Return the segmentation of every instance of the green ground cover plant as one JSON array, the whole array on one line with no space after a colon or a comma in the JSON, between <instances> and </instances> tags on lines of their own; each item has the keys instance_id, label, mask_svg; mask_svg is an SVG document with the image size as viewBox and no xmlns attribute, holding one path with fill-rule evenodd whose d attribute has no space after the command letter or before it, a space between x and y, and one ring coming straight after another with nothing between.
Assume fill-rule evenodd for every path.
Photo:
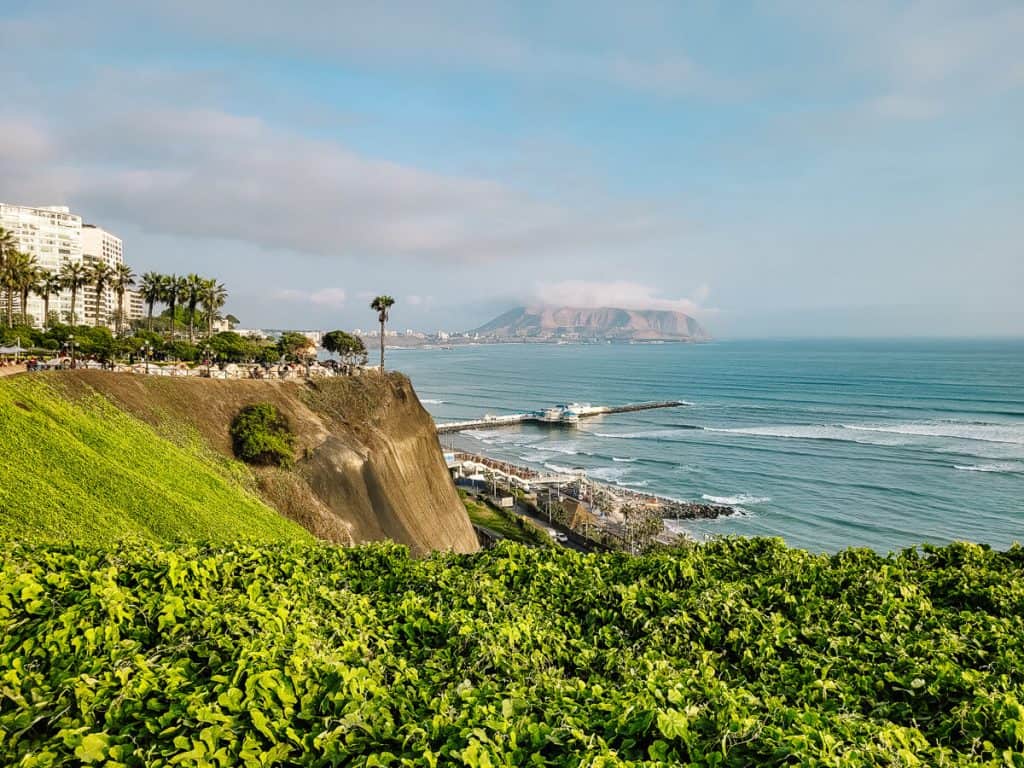
<instances>
[{"instance_id":1,"label":"green ground cover plant","mask_svg":"<svg viewBox=\"0 0 1024 768\"><path fill-rule=\"evenodd\" d=\"M414 560L394 544L345 549L316 545L175 545L126 543L104 548L7 544L0 552L0 759L2 765L215 766L350 765L354 766L893 765L1024 765L1024 549L997 552L969 544L911 550L885 557L859 549L827 557L787 548L775 539L726 540L633 558L620 554L590 555L504 543L488 552Z\"/></svg>"},{"instance_id":2,"label":"green ground cover plant","mask_svg":"<svg viewBox=\"0 0 1024 768\"><path fill-rule=\"evenodd\" d=\"M108 543L112 538L139 537L166 540L239 540L286 541L311 540L304 530L261 502L242 480L251 471L242 464L211 457L198 440L171 442L95 393L72 399L53 382L34 376L14 376L0 381L0 445L4 446L0 467L0 538L36 541L70 541L98 545Z\"/></svg>"},{"instance_id":3,"label":"green ground cover plant","mask_svg":"<svg viewBox=\"0 0 1024 768\"><path fill-rule=\"evenodd\" d=\"M294 463L294 447L295 439L285 416L271 403L258 403L243 407L233 420L230 429L235 455L241 460L253 464L289 467Z\"/></svg>"}]
</instances>

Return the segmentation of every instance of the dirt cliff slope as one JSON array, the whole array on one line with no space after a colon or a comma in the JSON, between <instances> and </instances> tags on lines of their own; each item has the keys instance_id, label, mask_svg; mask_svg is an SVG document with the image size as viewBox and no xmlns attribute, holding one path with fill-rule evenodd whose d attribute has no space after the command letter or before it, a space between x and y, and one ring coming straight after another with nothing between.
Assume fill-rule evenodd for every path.
<instances>
[{"instance_id":1,"label":"dirt cliff slope","mask_svg":"<svg viewBox=\"0 0 1024 768\"><path fill-rule=\"evenodd\" d=\"M471 524L449 478L430 417L422 407L408 379L397 373L325 380L312 383L156 377L92 371L59 374L68 389L97 390L125 410L167 433L197 433L215 450L231 456L229 424L244 405L270 401L287 416L297 437L297 461L293 470L255 469L260 494L269 503L322 539L345 544L389 538L407 545L416 555L435 550L474 551L478 545Z\"/></svg>"}]
</instances>

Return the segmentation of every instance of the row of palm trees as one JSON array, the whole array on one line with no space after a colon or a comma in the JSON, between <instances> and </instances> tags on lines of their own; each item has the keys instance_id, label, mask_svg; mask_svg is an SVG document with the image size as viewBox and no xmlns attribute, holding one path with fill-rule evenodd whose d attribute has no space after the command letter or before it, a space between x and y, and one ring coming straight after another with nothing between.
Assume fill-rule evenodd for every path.
<instances>
[{"instance_id":1,"label":"row of palm trees","mask_svg":"<svg viewBox=\"0 0 1024 768\"><path fill-rule=\"evenodd\" d=\"M18 251L14 234L0 227L0 287L5 292L6 320L8 327L13 326L15 297L20 300L20 322L28 324L27 305L30 294L38 296L44 301L44 327L48 324L50 302L53 296L66 289L71 293L70 319L73 324L77 320L76 310L79 292L92 287L95 291L94 325L100 325L102 321L101 313L104 293L109 287L118 298L117 322L119 331L124 317L124 296L134 283L134 275L129 267L123 264L113 267L103 262L65 262L58 273L42 268L34 255Z\"/></svg>"},{"instance_id":2,"label":"row of palm trees","mask_svg":"<svg viewBox=\"0 0 1024 768\"><path fill-rule=\"evenodd\" d=\"M98 326L105 322L101 314L105 292L110 289L117 298L116 329L119 334L123 330L125 316L124 305L126 293L136 285L136 276L126 264L112 266L100 261L86 262L65 261L57 273L40 267L34 255L19 252L14 234L0 227L0 289L5 295L7 327L13 326L15 298L20 298L20 322L28 325L27 304L30 295L40 296L44 303L44 328L49 325L49 310L51 298L66 289L70 294L70 323L77 323L76 310L79 294L92 288L95 298L93 325ZM194 274L185 276L169 275L147 272L141 278L138 290L148 307L148 327L153 331L154 307L157 303L166 304L170 311L169 335L173 340L177 307L187 308L188 338L191 343L196 335L197 309L203 309L199 318L205 326L206 334L212 334L213 326L228 297L223 283Z\"/></svg>"},{"instance_id":3,"label":"row of palm trees","mask_svg":"<svg viewBox=\"0 0 1024 768\"><path fill-rule=\"evenodd\" d=\"M196 334L195 322L197 318L197 308L203 310L198 317L204 323L207 335L212 334L214 322L220 317L219 312L223 307L227 298L227 291L223 284L212 278L205 278L196 274L184 276L159 274L155 272L144 273L139 284L139 293L148 308L148 328L153 331L154 306L158 303L168 306L171 321L169 330L173 336L178 307L185 308L188 325L188 340L192 343Z\"/></svg>"}]
</instances>

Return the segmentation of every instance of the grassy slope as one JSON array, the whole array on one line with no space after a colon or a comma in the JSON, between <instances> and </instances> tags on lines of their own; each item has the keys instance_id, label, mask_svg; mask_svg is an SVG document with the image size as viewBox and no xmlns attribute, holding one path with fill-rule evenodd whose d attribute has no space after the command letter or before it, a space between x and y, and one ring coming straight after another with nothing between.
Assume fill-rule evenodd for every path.
<instances>
[{"instance_id":1,"label":"grassy slope","mask_svg":"<svg viewBox=\"0 0 1024 768\"><path fill-rule=\"evenodd\" d=\"M269 541L309 540L308 533L264 504L239 481L245 474L204 450L198 441L177 445L158 435L151 427L117 409L98 394L73 402L53 384L34 376L18 376L0 383L0 537L104 544L112 538L140 537L167 540L227 540L246 539Z\"/></svg>"},{"instance_id":2,"label":"grassy slope","mask_svg":"<svg viewBox=\"0 0 1024 768\"><path fill-rule=\"evenodd\" d=\"M531 521L519 518L511 512L495 509L471 498L461 489L459 493L470 519L474 524L482 526L502 535L508 540L536 546L553 546L553 542L546 533L534 525Z\"/></svg>"}]
</instances>

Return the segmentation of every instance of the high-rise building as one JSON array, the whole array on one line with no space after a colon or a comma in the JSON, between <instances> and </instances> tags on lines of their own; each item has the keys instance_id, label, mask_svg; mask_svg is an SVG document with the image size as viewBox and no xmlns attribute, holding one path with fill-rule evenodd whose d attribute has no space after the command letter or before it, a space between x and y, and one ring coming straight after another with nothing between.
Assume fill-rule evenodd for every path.
<instances>
[{"instance_id":1,"label":"high-rise building","mask_svg":"<svg viewBox=\"0 0 1024 768\"><path fill-rule=\"evenodd\" d=\"M113 269L124 263L123 254L123 244L120 238L101 228L91 224L82 224L82 245L83 261L88 265L101 262ZM99 313L100 323L113 326L113 319L118 308L117 295L108 284L100 294L100 306ZM86 290L84 303L87 321L91 323L96 317L96 293L94 287ZM129 314L127 306L124 313ZM129 299L126 294L126 305Z\"/></svg>"},{"instance_id":2,"label":"high-rise building","mask_svg":"<svg viewBox=\"0 0 1024 768\"><path fill-rule=\"evenodd\" d=\"M50 206L36 207L0 203L0 226L14 234L18 250L35 257L39 267L57 273L65 262L81 262L83 258L82 243L82 219L64 206ZM64 290L50 299L50 312L57 312L62 322L67 320L70 309L70 291ZM44 300L38 296L30 295L26 308L37 326L41 326L43 321ZM76 323L82 323L85 317L83 301L77 301L76 306Z\"/></svg>"},{"instance_id":3,"label":"high-rise building","mask_svg":"<svg viewBox=\"0 0 1024 768\"><path fill-rule=\"evenodd\" d=\"M125 300L127 320L129 321L141 319L147 315L147 308L141 293L135 290L130 290L126 293Z\"/></svg>"}]
</instances>

